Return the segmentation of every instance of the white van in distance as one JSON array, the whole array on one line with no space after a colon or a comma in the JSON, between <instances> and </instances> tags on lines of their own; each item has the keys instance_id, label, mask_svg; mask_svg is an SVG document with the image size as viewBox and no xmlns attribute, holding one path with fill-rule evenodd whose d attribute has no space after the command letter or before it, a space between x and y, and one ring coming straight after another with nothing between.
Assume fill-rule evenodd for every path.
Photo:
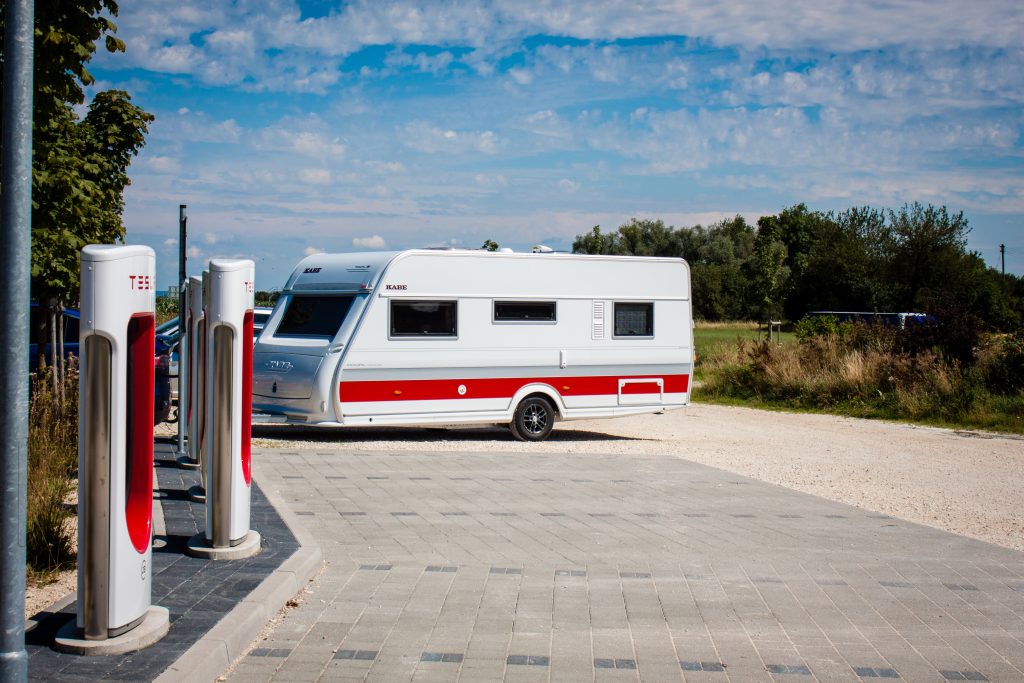
<instances>
[{"instance_id":1,"label":"white van in distance","mask_svg":"<svg viewBox=\"0 0 1024 683\"><path fill-rule=\"evenodd\" d=\"M405 251L312 255L297 264L254 348L253 410L267 421L338 426L461 424L508 424L517 439L535 441L546 439L556 420L625 416L687 406L693 360L693 343L689 267L683 259L426 249Z\"/></svg>"}]
</instances>

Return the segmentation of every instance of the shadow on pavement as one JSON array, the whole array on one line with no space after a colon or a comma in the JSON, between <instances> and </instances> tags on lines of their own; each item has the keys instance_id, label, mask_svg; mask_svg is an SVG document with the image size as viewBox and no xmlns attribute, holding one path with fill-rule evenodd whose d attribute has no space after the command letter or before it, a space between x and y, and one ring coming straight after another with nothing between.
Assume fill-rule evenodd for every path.
<instances>
[{"instance_id":1,"label":"shadow on pavement","mask_svg":"<svg viewBox=\"0 0 1024 683\"><path fill-rule=\"evenodd\" d=\"M374 441L405 442L409 443L447 441L467 442L516 441L510 431L503 427L465 428L415 428L317 427L294 425L254 425L251 433L254 438L297 440L325 443L337 443ZM596 441L646 441L651 439L624 436L592 431L574 430L561 430L556 427L545 442L566 443Z\"/></svg>"}]
</instances>

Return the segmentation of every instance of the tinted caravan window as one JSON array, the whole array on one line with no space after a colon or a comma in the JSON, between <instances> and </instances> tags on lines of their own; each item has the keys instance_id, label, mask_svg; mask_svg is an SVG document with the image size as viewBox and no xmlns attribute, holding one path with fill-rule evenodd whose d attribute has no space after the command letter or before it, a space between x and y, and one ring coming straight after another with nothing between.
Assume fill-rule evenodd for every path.
<instances>
[{"instance_id":1,"label":"tinted caravan window","mask_svg":"<svg viewBox=\"0 0 1024 683\"><path fill-rule=\"evenodd\" d=\"M451 337L457 336L457 301L409 301L391 300L391 313L390 332L392 337L428 337L432 336Z\"/></svg>"},{"instance_id":2,"label":"tinted caravan window","mask_svg":"<svg viewBox=\"0 0 1024 683\"><path fill-rule=\"evenodd\" d=\"M556 322L556 302L499 301L494 301L494 322Z\"/></svg>"},{"instance_id":3,"label":"tinted caravan window","mask_svg":"<svg viewBox=\"0 0 1024 683\"><path fill-rule=\"evenodd\" d=\"M275 332L275 336L320 337L333 338L339 329L351 306L353 300L353 296L293 296L288 304L281 321Z\"/></svg>"},{"instance_id":4,"label":"tinted caravan window","mask_svg":"<svg viewBox=\"0 0 1024 683\"><path fill-rule=\"evenodd\" d=\"M614 305L614 317L615 321L614 336L619 337L653 337L653 303L616 303Z\"/></svg>"}]
</instances>

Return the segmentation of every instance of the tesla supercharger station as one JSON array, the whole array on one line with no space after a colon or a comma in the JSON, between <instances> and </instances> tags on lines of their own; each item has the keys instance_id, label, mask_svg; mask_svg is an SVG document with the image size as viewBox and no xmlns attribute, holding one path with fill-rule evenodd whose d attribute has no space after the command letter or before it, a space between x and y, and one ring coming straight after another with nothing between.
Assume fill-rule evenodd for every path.
<instances>
[{"instance_id":1,"label":"tesla supercharger station","mask_svg":"<svg viewBox=\"0 0 1024 683\"><path fill-rule=\"evenodd\" d=\"M190 276L188 286L188 308L185 316L186 322L184 343L187 343L187 367L181 371L187 374L187 409L185 413L185 420L188 449L188 466L201 468L203 460L202 451L205 417L205 324L203 304L203 278Z\"/></svg>"},{"instance_id":2,"label":"tesla supercharger station","mask_svg":"<svg viewBox=\"0 0 1024 683\"><path fill-rule=\"evenodd\" d=\"M88 245L81 253L80 394L79 456L78 595L77 632L61 632L57 646L87 654L95 647L82 642L117 639L131 648L143 647L161 638L168 629L168 610L151 606L152 556L155 291L155 258L153 250L144 246ZM112 654L111 646L95 654Z\"/></svg>"},{"instance_id":3,"label":"tesla supercharger station","mask_svg":"<svg viewBox=\"0 0 1024 683\"><path fill-rule=\"evenodd\" d=\"M250 260L213 259L209 264L209 280L203 291L206 298L206 434L203 448L206 492L206 532L193 538L189 545L189 553L218 559L235 559L259 552L260 538L257 532L250 530L251 468L250 455L254 287L254 263Z\"/></svg>"}]
</instances>

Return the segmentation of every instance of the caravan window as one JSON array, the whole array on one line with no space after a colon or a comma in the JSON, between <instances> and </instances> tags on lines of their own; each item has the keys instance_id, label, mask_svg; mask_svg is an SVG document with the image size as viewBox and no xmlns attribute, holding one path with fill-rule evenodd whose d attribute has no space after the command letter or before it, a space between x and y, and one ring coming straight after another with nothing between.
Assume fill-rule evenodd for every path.
<instances>
[{"instance_id":1,"label":"caravan window","mask_svg":"<svg viewBox=\"0 0 1024 683\"><path fill-rule=\"evenodd\" d=\"M391 337L457 337L457 301L413 301L391 300L391 314L390 331Z\"/></svg>"},{"instance_id":2,"label":"caravan window","mask_svg":"<svg viewBox=\"0 0 1024 683\"><path fill-rule=\"evenodd\" d=\"M654 306L653 302L641 303L625 303L615 302L614 307L614 337L653 337L653 329Z\"/></svg>"},{"instance_id":3,"label":"caravan window","mask_svg":"<svg viewBox=\"0 0 1024 683\"><path fill-rule=\"evenodd\" d=\"M351 306L354 296L316 295L314 296L293 296L289 303L275 332L275 336L314 337L333 338L339 329Z\"/></svg>"},{"instance_id":4,"label":"caravan window","mask_svg":"<svg viewBox=\"0 0 1024 683\"><path fill-rule=\"evenodd\" d=\"M494 301L494 322L556 322L556 303L552 301Z\"/></svg>"}]
</instances>

